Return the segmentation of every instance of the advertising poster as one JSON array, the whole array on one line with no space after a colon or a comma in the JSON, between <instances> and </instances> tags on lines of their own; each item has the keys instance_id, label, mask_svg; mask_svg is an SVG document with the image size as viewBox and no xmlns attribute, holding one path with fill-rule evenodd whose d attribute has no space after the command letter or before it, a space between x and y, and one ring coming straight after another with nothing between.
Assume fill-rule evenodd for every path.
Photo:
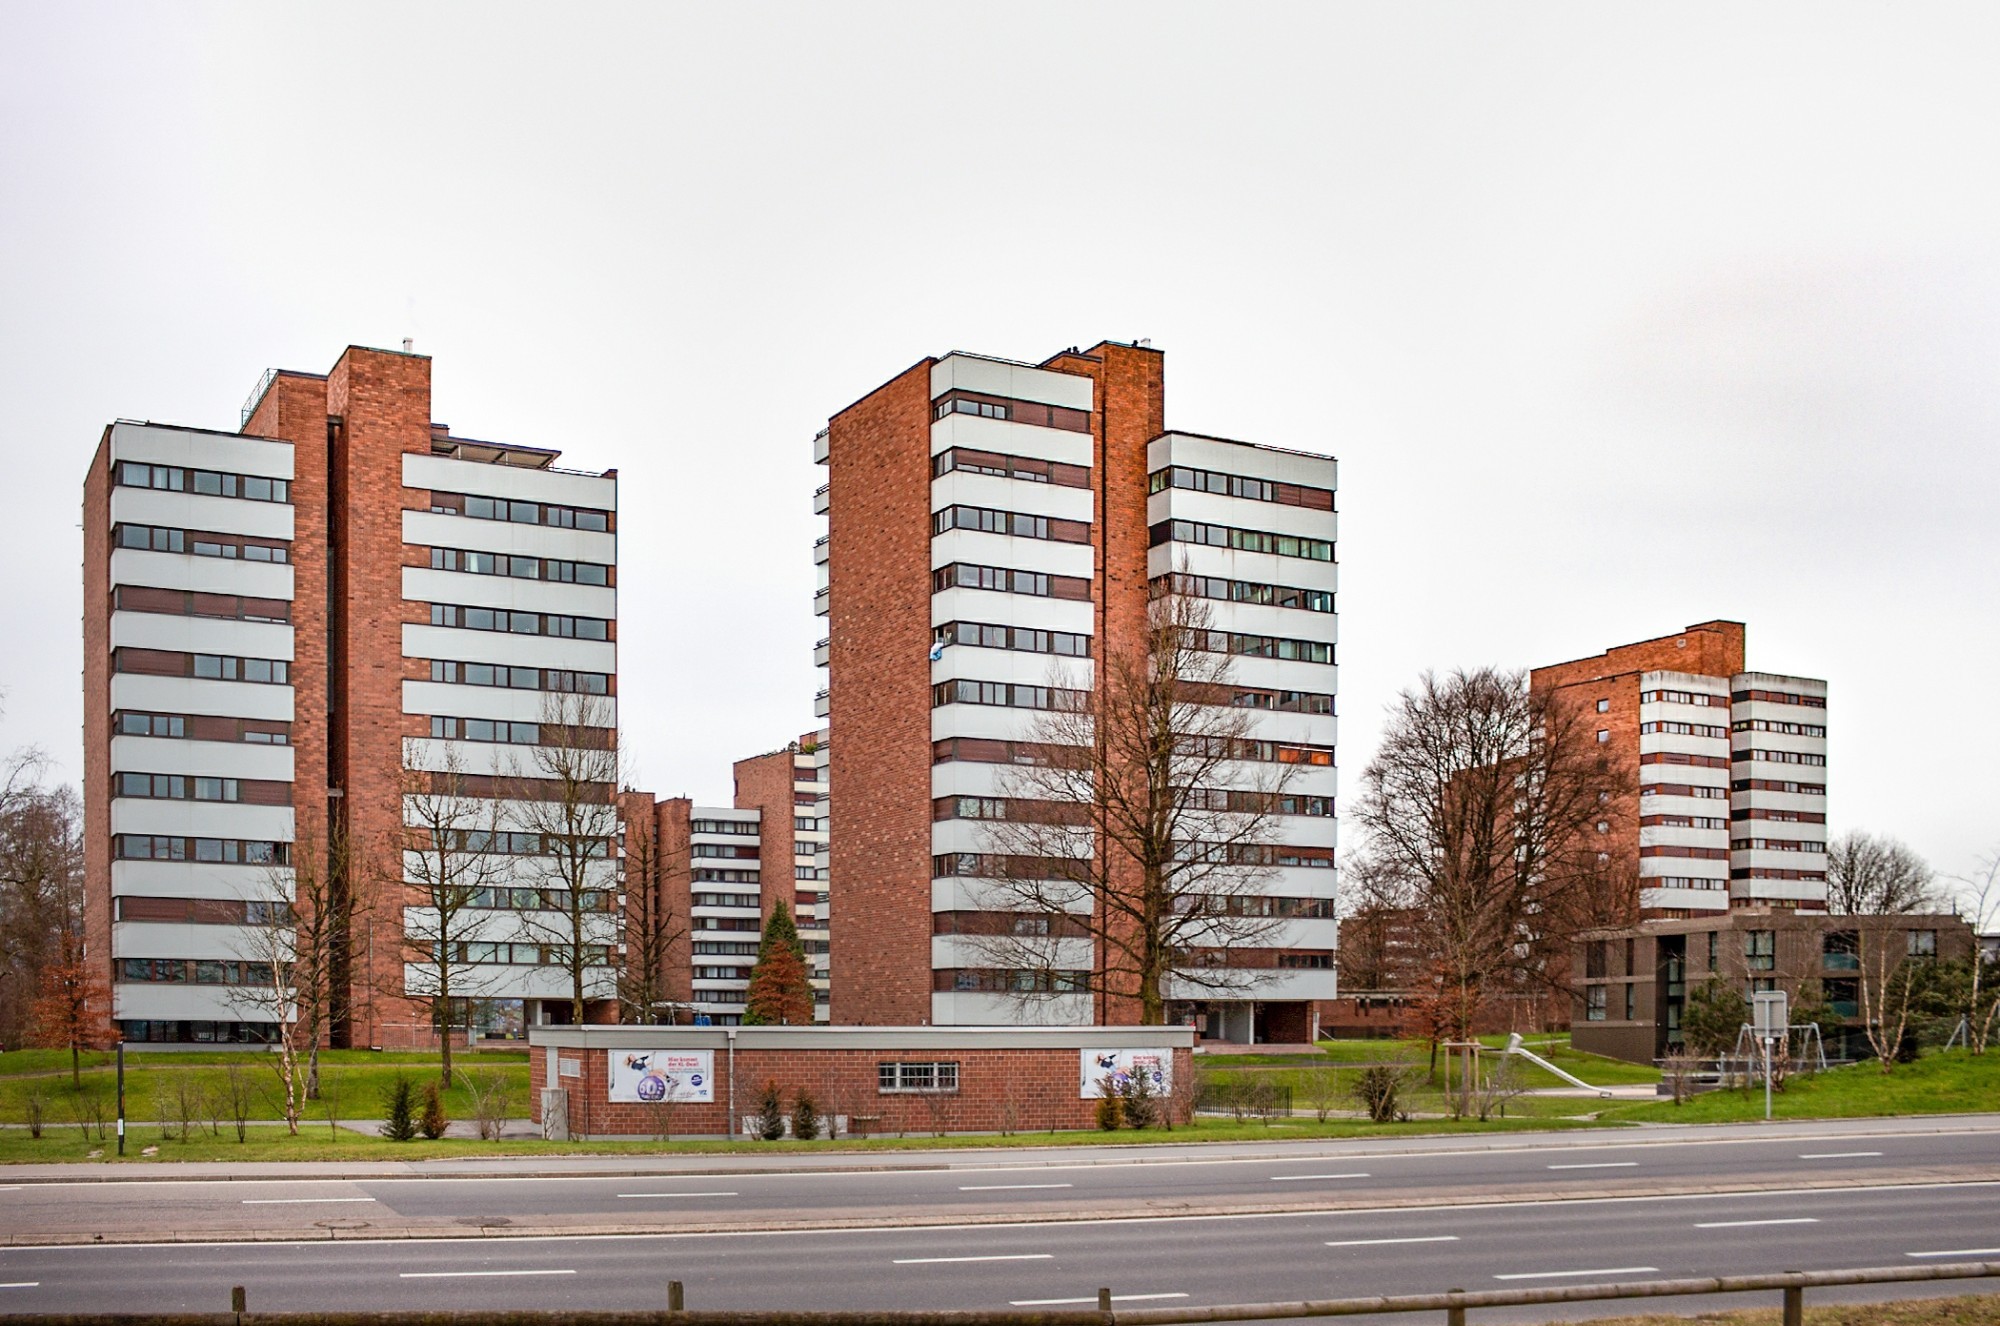
<instances>
[{"instance_id":1,"label":"advertising poster","mask_svg":"<svg viewBox=\"0 0 2000 1326\"><path fill-rule=\"evenodd\" d=\"M661 1103L713 1103L713 1050L610 1050L609 1101L616 1102Z\"/></svg>"},{"instance_id":2,"label":"advertising poster","mask_svg":"<svg viewBox=\"0 0 2000 1326\"><path fill-rule=\"evenodd\" d=\"M1167 1096L1172 1088L1172 1050L1167 1048L1114 1049L1103 1048L1080 1050L1081 1083L1081 1099L1096 1099L1102 1097L1104 1081L1109 1078L1115 1091L1123 1092L1135 1074L1144 1074L1154 1096Z\"/></svg>"}]
</instances>

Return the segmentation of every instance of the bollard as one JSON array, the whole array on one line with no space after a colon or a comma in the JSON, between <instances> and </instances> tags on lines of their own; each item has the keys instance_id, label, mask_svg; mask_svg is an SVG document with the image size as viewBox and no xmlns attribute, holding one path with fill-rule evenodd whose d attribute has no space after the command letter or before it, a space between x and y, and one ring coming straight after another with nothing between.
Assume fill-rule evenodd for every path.
<instances>
[{"instance_id":1,"label":"bollard","mask_svg":"<svg viewBox=\"0 0 2000 1326\"><path fill-rule=\"evenodd\" d=\"M1447 1307L1447 1326L1466 1326L1466 1309L1461 1305L1452 1305ZM1452 1294L1461 1294L1465 1292L1462 1288L1455 1287L1447 1291Z\"/></svg>"},{"instance_id":2,"label":"bollard","mask_svg":"<svg viewBox=\"0 0 2000 1326\"><path fill-rule=\"evenodd\" d=\"M235 1315L238 1326L240 1326L242 1317L247 1309L247 1302L246 1287L238 1285L231 1288L231 1310Z\"/></svg>"},{"instance_id":3,"label":"bollard","mask_svg":"<svg viewBox=\"0 0 2000 1326\"><path fill-rule=\"evenodd\" d=\"M667 1309L671 1312L685 1312L684 1291L683 1282L676 1280L670 1280L667 1289Z\"/></svg>"},{"instance_id":4,"label":"bollard","mask_svg":"<svg viewBox=\"0 0 2000 1326\"><path fill-rule=\"evenodd\" d=\"M1102 1313L1109 1314L1112 1310L1110 1287L1099 1287L1097 1295L1098 1310Z\"/></svg>"},{"instance_id":5,"label":"bollard","mask_svg":"<svg viewBox=\"0 0 2000 1326\"><path fill-rule=\"evenodd\" d=\"M1786 1287L1782 1292L1783 1296L1782 1326L1803 1326L1803 1287Z\"/></svg>"}]
</instances>

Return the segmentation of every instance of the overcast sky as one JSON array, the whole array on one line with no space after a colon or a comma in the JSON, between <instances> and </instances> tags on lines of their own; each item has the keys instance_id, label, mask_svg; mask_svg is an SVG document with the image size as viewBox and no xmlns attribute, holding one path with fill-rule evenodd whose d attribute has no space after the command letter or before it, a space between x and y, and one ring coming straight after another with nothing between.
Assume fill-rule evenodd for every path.
<instances>
[{"instance_id":1,"label":"overcast sky","mask_svg":"<svg viewBox=\"0 0 2000 1326\"><path fill-rule=\"evenodd\" d=\"M80 773L79 486L103 425L119 416L228 429L266 366L325 371L350 341L433 355L436 417L462 434L563 449L565 465L621 470L622 712L644 786L726 801L730 762L813 728L812 436L830 414L921 357L957 348L1034 361L1067 345L1146 336L1167 353L1169 424L1340 457L1343 793L1352 795L1388 702L1426 666L1551 663L1720 616L1747 621L1751 668L1828 678L1832 825L1900 834L1948 872L2000 842L2000 448L2000 12L1990 5L954 5L99 5L0 0L0 442L6 454L0 749L36 742Z\"/></svg>"}]
</instances>

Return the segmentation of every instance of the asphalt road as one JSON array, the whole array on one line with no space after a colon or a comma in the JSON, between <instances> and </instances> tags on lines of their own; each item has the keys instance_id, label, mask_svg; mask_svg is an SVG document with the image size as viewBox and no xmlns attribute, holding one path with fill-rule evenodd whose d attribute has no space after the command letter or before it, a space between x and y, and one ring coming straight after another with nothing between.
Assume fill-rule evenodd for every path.
<instances>
[{"instance_id":1,"label":"asphalt road","mask_svg":"<svg viewBox=\"0 0 2000 1326\"><path fill-rule=\"evenodd\" d=\"M335 1304L363 1309L643 1308L664 1306L668 1279L684 1281L690 1308L765 1309L1091 1306L1099 1285L1111 1287L1119 1307L1192 1305L1367 1294L1598 1283L1624 1280L2000 1258L2000 1182L1824 1191L1467 1204L1439 1208L1156 1217L1126 1220L796 1232L503 1239L358 1240L291 1244L157 1244L24 1247L0 1250L0 1312L220 1310L232 1285L245 1285L253 1311L309 1310ZM1548 1311L1475 1314L1483 1321L1547 1319ZM1569 1315L1602 1315L1611 1305L1576 1305ZM1672 1305L1683 1310L1720 1305L1687 1298Z\"/></svg>"},{"instance_id":2,"label":"asphalt road","mask_svg":"<svg viewBox=\"0 0 2000 1326\"><path fill-rule=\"evenodd\" d=\"M0 1190L0 1243L204 1238L269 1240L460 1233L467 1229L551 1233L628 1233L805 1226L1256 1212L1493 1200L1919 1183L1968 1178L2000 1179L2000 1120L1964 1120L1959 1131L1916 1130L1897 1121L1874 1121L1874 1127L1690 1130L1440 1139L1229 1148L1093 1148L1083 1154L1046 1151L823 1156L813 1168L753 1166L740 1157L683 1157L617 1174L552 1176L534 1172L484 1176L223 1178L110 1182L23 1181ZM886 1168L833 1168L842 1159Z\"/></svg>"}]
</instances>

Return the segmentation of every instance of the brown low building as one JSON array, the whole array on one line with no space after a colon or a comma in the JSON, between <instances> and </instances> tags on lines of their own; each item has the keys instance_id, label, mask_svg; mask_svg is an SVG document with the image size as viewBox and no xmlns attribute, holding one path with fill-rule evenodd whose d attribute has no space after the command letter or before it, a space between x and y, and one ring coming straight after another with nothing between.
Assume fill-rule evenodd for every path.
<instances>
[{"instance_id":1,"label":"brown low building","mask_svg":"<svg viewBox=\"0 0 2000 1326\"><path fill-rule=\"evenodd\" d=\"M530 1029L533 1116L549 1135L579 1138L722 1136L748 1131L767 1083L776 1086L788 1114L804 1089L822 1114L840 1120L841 1134L994 1132L1092 1128L1105 1077L1142 1072L1159 1098L1160 1115L1184 1123L1192 1102L1194 1029L1186 1026L1069 1027L774 1027L538 1026Z\"/></svg>"},{"instance_id":2,"label":"brown low building","mask_svg":"<svg viewBox=\"0 0 2000 1326\"><path fill-rule=\"evenodd\" d=\"M1859 1006L1862 965L1889 944L1888 954L1927 961L1964 959L1973 949L1972 928L1957 914L1841 916L1776 908L1745 908L1703 917L1645 922L1634 928L1588 932L1575 943L1572 1041L1577 1049L1638 1062L1652 1062L1682 1043L1681 1021L1688 991L1714 975L1746 996L1762 990L1786 990L1796 1006L1801 983L1818 979L1825 998L1845 1024L1840 1036L1825 1037L1829 1058L1864 1058L1870 1053Z\"/></svg>"}]
</instances>

